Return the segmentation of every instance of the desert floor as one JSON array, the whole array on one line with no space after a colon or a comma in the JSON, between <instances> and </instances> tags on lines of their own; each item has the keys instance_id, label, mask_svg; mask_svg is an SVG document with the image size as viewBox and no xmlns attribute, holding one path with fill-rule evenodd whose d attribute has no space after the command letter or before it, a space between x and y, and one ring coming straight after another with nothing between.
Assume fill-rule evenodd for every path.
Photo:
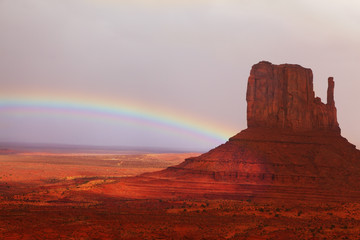
<instances>
[{"instance_id":1,"label":"desert floor","mask_svg":"<svg viewBox=\"0 0 360 240\"><path fill-rule=\"evenodd\" d=\"M0 239L360 239L360 202L318 202L292 201L269 199L264 200L249 198L233 200L182 197L178 195L165 198L161 196L148 198L134 196L120 197L105 191L114 182L150 171L157 171L182 162L185 158L198 155L198 153L122 154L51 153L34 152L0 155ZM125 184L121 190L126 191Z\"/></svg>"}]
</instances>

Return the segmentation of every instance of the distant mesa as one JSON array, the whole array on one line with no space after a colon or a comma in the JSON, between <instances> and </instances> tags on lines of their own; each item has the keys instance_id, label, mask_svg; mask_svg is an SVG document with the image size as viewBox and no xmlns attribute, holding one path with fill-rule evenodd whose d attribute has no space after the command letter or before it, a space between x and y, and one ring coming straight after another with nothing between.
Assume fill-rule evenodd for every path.
<instances>
[{"instance_id":1,"label":"distant mesa","mask_svg":"<svg viewBox=\"0 0 360 240\"><path fill-rule=\"evenodd\" d=\"M17 153L15 150L6 148L1 148L0 151L0 155L4 155L13 154Z\"/></svg>"},{"instance_id":2,"label":"distant mesa","mask_svg":"<svg viewBox=\"0 0 360 240\"><path fill-rule=\"evenodd\" d=\"M328 80L327 103L323 103L320 98L316 97L313 88L313 77L312 70L298 65L287 64L277 65L262 61L252 67L248 81L247 92L247 120L248 128L232 137L225 143L198 157L188 158L182 163L159 172L145 174L143 177L158 178L181 182L210 182L234 184L231 191L218 189L217 193L225 195L231 192L232 196L243 193L253 196L294 198L308 196L315 198L335 198L343 196L350 192L360 198L355 192L360 190L359 184L360 176L360 151L341 136L334 99L334 81L331 76ZM217 185L212 185L214 189L203 190L209 197Z\"/></svg>"}]
</instances>

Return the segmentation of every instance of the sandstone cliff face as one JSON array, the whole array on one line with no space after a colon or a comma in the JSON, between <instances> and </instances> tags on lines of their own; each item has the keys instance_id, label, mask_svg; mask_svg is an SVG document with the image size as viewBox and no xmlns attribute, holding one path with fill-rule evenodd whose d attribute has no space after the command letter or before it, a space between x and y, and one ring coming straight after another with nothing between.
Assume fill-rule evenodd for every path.
<instances>
[{"instance_id":1,"label":"sandstone cliff face","mask_svg":"<svg viewBox=\"0 0 360 240\"><path fill-rule=\"evenodd\" d=\"M218 189L224 196L230 192L236 195L247 194L251 196L262 195L268 197L281 196L281 198L296 198L307 195L319 199L323 198L334 199L341 191L346 192L356 199L360 199L360 151L340 135L340 130L337 118L334 97L334 83L333 78L328 78L328 85L327 104L323 103L314 95L312 71L297 65L284 64L280 65L274 65L268 62L260 62L252 67L248 83L247 96L248 106L247 110L248 128L232 137L225 143L200 156L187 159L182 163L159 172L147 174L151 177L162 178L174 181L187 182L191 185L197 182L213 184L227 182L228 190Z\"/></svg>"},{"instance_id":2,"label":"sandstone cliff face","mask_svg":"<svg viewBox=\"0 0 360 240\"><path fill-rule=\"evenodd\" d=\"M334 99L334 83L333 78L329 78L328 89L327 104L322 103L320 98L315 97L313 89L313 75L311 69L304 68L298 65L282 64L284 65L275 65L264 61L257 64L252 67L248 81L247 96L247 119L249 128L273 128L286 129L294 131L308 131L319 130L336 132L340 134L340 130L336 115L336 109Z\"/></svg>"}]
</instances>

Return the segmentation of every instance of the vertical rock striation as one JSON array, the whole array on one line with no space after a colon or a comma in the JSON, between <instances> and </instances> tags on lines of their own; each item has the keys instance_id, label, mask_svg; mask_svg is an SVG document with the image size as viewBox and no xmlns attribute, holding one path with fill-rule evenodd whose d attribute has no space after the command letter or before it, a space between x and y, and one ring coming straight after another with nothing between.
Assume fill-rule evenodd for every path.
<instances>
[{"instance_id":1,"label":"vertical rock striation","mask_svg":"<svg viewBox=\"0 0 360 240\"><path fill-rule=\"evenodd\" d=\"M333 78L329 78L328 82L329 84L328 89L327 104L322 103L320 98L316 97L313 90L313 75L311 69L304 68L298 65L285 64L279 65L275 65L264 61L256 64L252 67L248 81L247 96L247 120L249 128L261 128L284 129L297 132L314 131L328 131L335 132L340 134L340 130L336 115L336 109L334 99L334 83Z\"/></svg>"}]
</instances>

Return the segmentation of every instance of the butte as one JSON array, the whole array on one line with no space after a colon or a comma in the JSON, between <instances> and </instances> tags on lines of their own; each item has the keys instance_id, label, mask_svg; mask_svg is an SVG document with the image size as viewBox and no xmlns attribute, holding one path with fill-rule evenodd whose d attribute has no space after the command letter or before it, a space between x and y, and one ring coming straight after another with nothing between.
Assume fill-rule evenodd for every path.
<instances>
[{"instance_id":1,"label":"butte","mask_svg":"<svg viewBox=\"0 0 360 240\"><path fill-rule=\"evenodd\" d=\"M337 119L337 112L334 99L334 82L332 76L328 80L327 103L323 103L319 97L314 96L312 70L299 65L287 64L275 65L268 62L262 61L252 67L248 81L246 100L247 104L247 122L248 128L233 136L225 143L200 156L186 159L183 163L158 172L149 173L133 178L124 178L115 184L106 186L116 196L145 198L158 197L174 197L235 199L256 198L260 199L273 198L277 199L320 200L340 201L345 200L360 200L360 151L343 137Z\"/></svg>"}]
</instances>

